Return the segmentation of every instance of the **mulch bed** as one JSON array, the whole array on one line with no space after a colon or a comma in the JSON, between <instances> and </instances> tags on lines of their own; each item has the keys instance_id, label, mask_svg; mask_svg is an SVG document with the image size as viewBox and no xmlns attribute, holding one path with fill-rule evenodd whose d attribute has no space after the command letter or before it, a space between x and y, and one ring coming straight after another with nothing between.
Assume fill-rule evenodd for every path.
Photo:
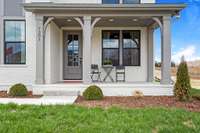
<instances>
[{"instance_id":1,"label":"mulch bed","mask_svg":"<svg viewBox=\"0 0 200 133\"><path fill-rule=\"evenodd\" d=\"M0 98L39 98L43 96L39 95L33 95L31 91L29 91L27 96L19 97L15 97L11 96L6 92L8 91L0 91Z\"/></svg>"},{"instance_id":2,"label":"mulch bed","mask_svg":"<svg viewBox=\"0 0 200 133\"><path fill-rule=\"evenodd\" d=\"M185 109L189 111L200 112L200 101L195 99L194 99L189 102L181 102L176 100L175 97L164 97L166 96L158 97L144 97L140 98L132 97L104 97L104 99L102 100L96 101L85 101L83 97L79 96L75 103L77 105L89 107L100 107L107 108L112 106L116 106L126 108L135 108L154 107L172 107Z\"/></svg>"}]
</instances>

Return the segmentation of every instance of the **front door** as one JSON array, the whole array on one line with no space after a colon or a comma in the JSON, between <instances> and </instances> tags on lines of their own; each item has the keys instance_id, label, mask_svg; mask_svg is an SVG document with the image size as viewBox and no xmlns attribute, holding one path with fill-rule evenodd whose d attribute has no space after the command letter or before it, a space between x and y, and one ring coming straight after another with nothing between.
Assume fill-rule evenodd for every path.
<instances>
[{"instance_id":1,"label":"front door","mask_svg":"<svg viewBox=\"0 0 200 133\"><path fill-rule=\"evenodd\" d=\"M81 35L81 31L74 31L72 32L66 31L65 30L63 34L64 38L64 67L64 80L81 80L82 78L82 46Z\"/></svg>"}]
</instances>

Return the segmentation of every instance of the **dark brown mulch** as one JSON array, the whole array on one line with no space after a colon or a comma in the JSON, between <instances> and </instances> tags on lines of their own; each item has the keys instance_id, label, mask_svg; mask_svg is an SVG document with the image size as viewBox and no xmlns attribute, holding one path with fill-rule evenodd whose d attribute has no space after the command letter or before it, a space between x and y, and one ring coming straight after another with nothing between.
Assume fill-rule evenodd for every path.
<instances>
[{"instance_id":1,"label":"dark brown mulch","mask_svg":"<svg viewBox=\"0 0 200 133\"><path fill-rule=\"evenodd\" d=\"M104 97L104 99L103 100L95 101L88 101L84 100L84 98L79 96L75 103L77 105L89 107L101 107L106 108L112 106L118 106L126 108L134 108L153 107L172 107L185 109L191 111L200 112L200 101L195 99L194 99L189 102L181 102L176 100L175 97L163 97L165 96L159 97L144 97L140 98L132 97Z\"/></svg>"},{"instance_id":2,"label":"dark brown mulch","mask_svg":"<svg viewBox=\"0 0 200 133\"><path fill-rule=\"evenodd\" d=\"M8 91L0 91L0 98L39 98L42 96L40 95L33 95L31 91L29 91L27 96L19 97L15 97L11 96L6 92Z\"/></svg>"}]
</instances>

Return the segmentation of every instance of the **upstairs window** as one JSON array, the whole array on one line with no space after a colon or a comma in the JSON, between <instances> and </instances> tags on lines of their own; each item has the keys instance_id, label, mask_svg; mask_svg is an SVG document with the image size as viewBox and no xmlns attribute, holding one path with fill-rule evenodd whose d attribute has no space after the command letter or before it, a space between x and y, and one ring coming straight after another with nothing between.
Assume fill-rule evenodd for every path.
<instances>
[{"instance_id":1,"label":"upstairs window","mask_svg":"<svg viewBox=\"0 0 200 133\"><path fill-rule=\"evenodd\" d=\"M119 0L102 0L102 3L105 4L119 4Z\"/></svg>"},{"instance_id":2,"label":"upstairs window","mask_svg":"<svg viewBox=\"0 0 200 133\"><path fill-rule=\"evenodd\" d=\"M140 2L140 0L123 0L123 4L139 4Z\"/></svg>"},{"instance_id":3,"label":"upstairs window","mask_svg":"<svg viewBox=\"0 0 200 133\"><path fill-rule=\"evenodd\" d=\"M25 21L23 20L5 20L4 23L5 28L4 29L4 63L7 64L25 64L26 62L26 51L25 34Z\"/></svg>"}]
</instances>

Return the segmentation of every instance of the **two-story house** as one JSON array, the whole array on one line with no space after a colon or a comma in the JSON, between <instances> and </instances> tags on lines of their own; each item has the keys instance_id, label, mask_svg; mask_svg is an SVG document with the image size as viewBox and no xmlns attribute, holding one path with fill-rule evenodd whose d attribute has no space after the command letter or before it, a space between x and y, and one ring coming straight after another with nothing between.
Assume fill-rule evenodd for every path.
<instances>
[{"instance_id":1,"label":"two-story house","mask_svg":"<svg viewBox=\"0 0 200 133\"><path fill-rule=\"evenodd\" d=\"M138 84L135 88L144 90L150 88L154 88L153 84L154 78L154 48L153 33L156 28L161 28L161 58L162 62L161 77L161 83L158 88L168 88L172 94L170 74L171 58L171 18L175 16L179 16L179 12L186 6L183 4L158 4L153 0L1 0L0 3L0 84L1 88L20 82L29 86L30 88L38 90L46 85L49 87L60 84L67 86L67 84L77 83L80 85L87 85L92 82L91 75L91 68L92 64L96 64L100 72L101 79L108 78L103 81L116 81L116 67L121 66L125 71L124 77L125 83L117 83L113 82L109 84L104 84L101 81L102 87L113 88L120 87L122 92L124 89L133 87ZM107 63L113 67L104 68L103 67ZM157 92L152 92L156 95Z\"/></svg>"}]
</instances>

